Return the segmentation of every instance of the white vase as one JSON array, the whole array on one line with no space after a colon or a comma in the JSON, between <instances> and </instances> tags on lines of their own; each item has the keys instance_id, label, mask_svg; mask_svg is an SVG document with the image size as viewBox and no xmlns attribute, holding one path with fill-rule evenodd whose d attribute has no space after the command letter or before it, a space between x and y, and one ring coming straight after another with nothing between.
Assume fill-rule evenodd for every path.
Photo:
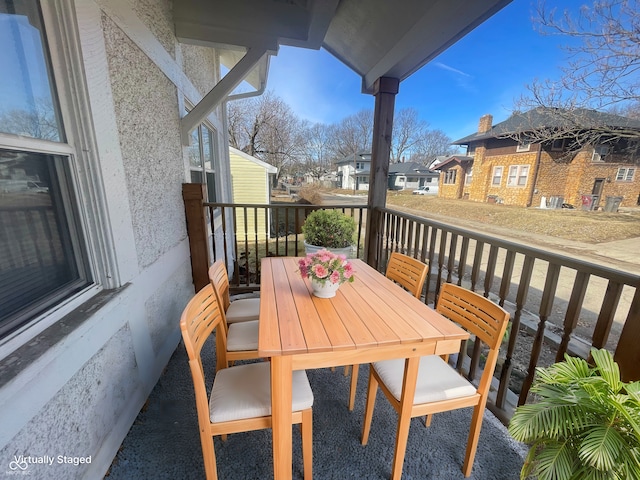
<instances>
[{"instance_id":1,"label":"white vase","mask_svg":"<svg viewBox=\"0 0 640 480\"><path fill-rule=\"evenodd\" d=\"M344 255L350 259L352 251L352 247L350 246L342 248L330 248L308 244L304 241L305 251L306 254L315 253L323 249L325 249L335 254L340 255Z\"/></svg>"},{"instance_id":2,"label":"white vase","mask_svg":"<svg viewBox=\"0 0 640 480\"><path fill-rule=\"evenodd\" d=\"M323 284L317 281L312 279L311 282L312 287L313 295L320 298L331 298L335 296L338 289L340 285L339 283L331 283L330 281L326 281L323 286Z\"/></svg>"}]
</instances>

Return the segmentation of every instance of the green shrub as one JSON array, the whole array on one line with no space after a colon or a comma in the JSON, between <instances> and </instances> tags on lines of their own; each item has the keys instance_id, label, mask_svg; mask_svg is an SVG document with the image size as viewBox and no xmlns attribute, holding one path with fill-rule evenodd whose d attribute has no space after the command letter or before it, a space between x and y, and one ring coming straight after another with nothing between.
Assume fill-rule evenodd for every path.
<instances>
[{"instance_id":1,"label":"green shrub","mask_svg":"<svg viewBox=\"0 0 640 480\"><path fill-rule=\"evenodd\" d=\"M356 224L352 217L346 215L337 210L314 210L306 219L302 229L307 244L329 248L343 248L351 246L356 228Z\"/></svg>"},{"instance_id":2,"label":"green shrub","mask_svg":"<svg viewBox=\"0 0 640 480\"><path fill-rule=\"evenodd\" d=\"M540 480L602 480L606 479L617 480L640 479L640 382L625 383L621 381L619 368L609 351L592 349L591 353L596 366L591 366L583 359L565 356L565 360L545 368L536 368L536 381L530 391L538 396L537 402L519 406L510 422L509 431L516 440L532 444L521 473L521 480L531 475Z\"/></svg>"}]
</instances>

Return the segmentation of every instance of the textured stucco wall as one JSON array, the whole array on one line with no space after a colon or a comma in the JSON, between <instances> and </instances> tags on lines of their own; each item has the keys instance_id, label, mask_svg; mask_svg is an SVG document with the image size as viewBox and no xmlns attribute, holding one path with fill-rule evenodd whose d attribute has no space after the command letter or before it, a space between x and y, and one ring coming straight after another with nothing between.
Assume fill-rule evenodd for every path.
<instances>
[{"instance_id":1,"label":"textured stucco wall","mask_svg":"<svg viewBox=\"0 0 640 480\"><path fill-rule=\"evenodd\" d=\"M215 85L217 81L216 70L216 58L214 49L199 46L182 44L181 49L183 60L183 66L185 72L201 95L206 95Z\"/></svg>"},{"instance_id":2,"label":"textured stucco wall","mask_svg":"<svg viewBox=\"0 0 640 480\"><path fill-rule=\"evenodd\" d=\"M171 0L131 0L132 7L137 16L154 35L168 53L175 59L176 53L176 40L174 35L172 11L173 4Z\"/></svg>"},{"instance_id":3,"label":"textured stucco wall","mask_svg":"<svg viewBox=\"0 0 640 480\"><path fill-rule=\"evenodd\" d=\"M186 236L181 189L181 184L184 180L184 167L179 132L179 111L176 87L161 72L108 17L103 16L103 24L117 121L131 207L139 264L142 269L151 264L170 248Z\"/></svg>"},{"instance_id":4,"label":"textured stucco wall","mask_svg":"<svg viewBox=\"0 0 640 480\"><path fill-rule=\"evenodd\" d=\"M0 451L0 459L12 459L16 456L55 457L52 465L30 464L24 472L28 479L63 479L82 478L91 464L75 465L56 461L59 455L85 458L95 454L107 434L118 419L137 386L136 365L129 328L125 326L116 333L63 387L7 446ZM0 465L0 479L6 471L11 472L6 465Z\"/></svg>"},{"instance_id":5,"label":"textured stucco wall","mask_svg":"<svg viewBox=\"0 0 640 480\"><path fill-rule=\"evenodd\" d=\"M182 311L185 305L185 300L191 297L194 293L190 265L186 263L173 274L162 287L155 292L145 303L146 319L154 352L157 356L170 337L175 334Z\"/></svg>"}]
</instances>

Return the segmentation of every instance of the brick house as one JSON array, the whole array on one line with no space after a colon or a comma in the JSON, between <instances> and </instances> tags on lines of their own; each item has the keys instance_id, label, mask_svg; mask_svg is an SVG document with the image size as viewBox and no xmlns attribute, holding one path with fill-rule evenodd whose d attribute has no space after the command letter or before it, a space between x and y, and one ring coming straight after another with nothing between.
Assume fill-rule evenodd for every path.
<instances>
[{"instance_id":1,"label":"brick house","mask_svg":"<svg viewBox=\"0 0 640 480\"><path fill-rule=\"evenodd\" d=\"M567 148L571 139L567 138L546 142L518 141L514 134L521 134L520 139L526 139L526 132L541 128L553 129L558 120L548 110L535 109L526 113L513 115L505 121L493 126L491 115L485 115L480 119L478 131L452 143L467 146L467 156L451 156L436 167L441 172L439 195L448 198L462 198L480 202L487 202L528 207L532 206L559 207L564 203L596 210L605 206L607 199L623 206L635 206L640 200L640 174L637 169L640 159L637 148L630 148L632 140L640 141L640 122L620 116L585 110L583 113L592 125L603 124L610 128L623 128L638 132L638 139L620 140L603 145L588 146L570 154Z\"/></svg>"}]
</instances>

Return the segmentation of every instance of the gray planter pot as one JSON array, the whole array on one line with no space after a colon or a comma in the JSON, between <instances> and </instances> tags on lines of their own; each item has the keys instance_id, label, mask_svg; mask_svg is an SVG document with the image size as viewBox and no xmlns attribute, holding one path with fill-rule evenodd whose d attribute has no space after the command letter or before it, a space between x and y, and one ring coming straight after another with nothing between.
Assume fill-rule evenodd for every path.
<instances>
[{"instance_id":1,"label":"gray planter pot","mask_svg":"<svg viewBox=\"0 0 640 480\"><path fill-rule=\"evenodd\" d=\"M308 244L304 241L305 251L306 254L315 253L323 249L329 250L332 253L340 255L340 254L344 255L348 258L351 258L353 249L352 246L341 248L329 248Z\"/></svg>"}]
</instances>

